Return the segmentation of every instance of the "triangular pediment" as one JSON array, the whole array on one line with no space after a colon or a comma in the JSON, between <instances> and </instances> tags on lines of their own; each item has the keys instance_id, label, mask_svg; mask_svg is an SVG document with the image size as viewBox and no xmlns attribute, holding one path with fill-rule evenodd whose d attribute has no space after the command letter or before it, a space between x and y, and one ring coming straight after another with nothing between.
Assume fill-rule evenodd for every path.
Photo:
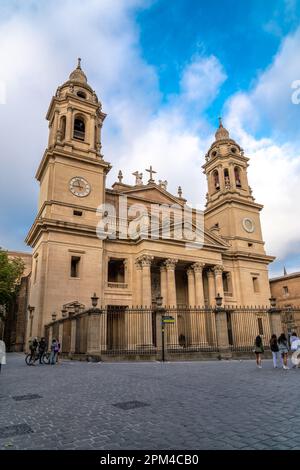
<instances>
[{"instance_id":1,"label":"triangular pediment","mask_svg":"<svg viewBox=\"0 0 300 470\"><path fill-rule=\"evenodd\" d=\"M173 205L171 204L178 204L182 206L185 204L186 200L177 197L173 195L163 188L155 184L136 186L124 189L119 193L125 195L129 198L131 197L134 199L139 199L145 202Z\"/></svg>"}]
</instances>

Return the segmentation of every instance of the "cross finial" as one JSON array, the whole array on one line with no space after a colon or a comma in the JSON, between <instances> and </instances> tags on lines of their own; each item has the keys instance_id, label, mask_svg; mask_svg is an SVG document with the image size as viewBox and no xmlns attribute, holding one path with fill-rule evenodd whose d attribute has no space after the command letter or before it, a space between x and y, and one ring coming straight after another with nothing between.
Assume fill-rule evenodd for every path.
<instances>
[{"instance_id":1,"label":"cross finial","mask_svg":"<svg viewBox=\"0 0 300 470\"><path fill-rule=\"evenodd\" d=\"M156 173L158 173L152 169L152 165L151 164L149 169L146 169L146 171L150 173L150 179L148 180L148 184L155 183L154 179L153 178L153 174Z\"/></svg>"},{"instance_id":2,"label":"cross finial","mask_svg":"<svg viewBox=\"0 0 300 470\"><path fill-rule=\"evenodd\" d=\"M182 198L182 189L180 185L178 188L178 194L179 198Z\"/></svg>"},{"instance_id":3,"label":"cross finial","mask_svg":"<svg viewBox=\"0 0 300 470\"><path fill-rule=\"evenodd\" d=\"M223 127L222 121L222 117L217 118L219 119L219 127Z\"/></svg>"},{"instance_id":4,"label":"cross finial","mask_svg":"<svg viewBox=\"0 0 300 470\"><path fill-rule=\"evenodd\" d=\"M77 68L81 69L81 58L78 58L78 63Z\"/></svg>"},{"instance_id":5,"label":"cross finial","mask_svg":"<svg viewBox=\"0 0 300 470\"><path fill-rule=\"evenodd\" d=\"M119 183L122 183L123 177L122 171L120 170L118 174L118 177Z\"/></svg>"}]
</instances>

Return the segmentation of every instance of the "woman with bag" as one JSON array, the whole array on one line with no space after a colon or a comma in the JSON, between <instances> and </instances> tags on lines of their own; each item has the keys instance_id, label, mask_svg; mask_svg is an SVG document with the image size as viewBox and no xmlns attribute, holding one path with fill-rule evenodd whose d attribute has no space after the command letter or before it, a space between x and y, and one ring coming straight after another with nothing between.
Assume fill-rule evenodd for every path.
<instances>
[{"instance_id":1,"label":"woman with bag","mask_svg":"<svg viewBox=\"0 0 300 470\"><path fill-rule=\"evenodd\" d=\"M270 342L270 348L272 353L273 363L273 367L277 369L277 365L280 360L279 346L278 345L277 337L274 333L271 337Z\"/></svg>"},{"instance_id":2,"label":"woman with bag","mask_svg":"<svg viewBox=\"0 0 300 470\"><path fill-rule=\"evenodd\" d=\"M284 333L283 333L279 336L278 341L278 343L279 351L281 355L283 362L283 369L288 370L289 368L287 364L288 364L288 354L289 348L287 339Z\"/></svg>"}]
</instances>

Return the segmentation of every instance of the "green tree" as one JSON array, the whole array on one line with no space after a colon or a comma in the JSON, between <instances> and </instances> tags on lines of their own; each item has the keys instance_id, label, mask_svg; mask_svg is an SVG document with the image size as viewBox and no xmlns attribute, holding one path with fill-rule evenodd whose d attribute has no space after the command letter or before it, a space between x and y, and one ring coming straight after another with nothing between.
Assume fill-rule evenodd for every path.
<instances>
[{"instance_id":1,"label":"green tree","mask_svg":"<svg viewBox=\"0 0 300 470\"><path fill-rule=\"evenodd\" d=\"M8 304L15 294L25 267L24 263L22 259L17 257L15 258L9 259L7 251L0 248L0 305L4 306Z\"/></svg>"}]
</instances>

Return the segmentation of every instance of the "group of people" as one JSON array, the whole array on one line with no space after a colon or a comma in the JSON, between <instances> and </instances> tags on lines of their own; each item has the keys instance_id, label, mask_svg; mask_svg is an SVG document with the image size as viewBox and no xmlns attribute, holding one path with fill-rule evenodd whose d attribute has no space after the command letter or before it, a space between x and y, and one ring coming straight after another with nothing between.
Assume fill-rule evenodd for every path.
<instances>
[{"instance_id":1,"label":"group of people","mask_svg":"<svg viewBox=\"0 0 300 470\"><path fill-rule=\"evenodd\" d=\"M300 339L294 331L288 340L285 334L283 332L278 338L274 333L271 337L270 342L270 349L272 353L273 363L274 368L282 367L283 369L288 370L288 360L289 350L293 354L299 351L299 355L295 354L295 358L293 361L293 368L300 367ZM261 336L257 336L255 340L255 346L254 350L256 357L256 364L258 368L262 368L262 355L264 352L264 347L263 342Z\"/></svg>"},{"instance_id":2,"label":"group of people","mask_svg":"<svg viewBox=\"0 0 300 470\"><path fill-rule=\"evenodd\" d=\"M38 360L40 365L44 363L44 356L47 351L48 347L47 342L45 337L42 337L39 342L37 338L33 338L29 343L30 355L31 353L30 361L30 365L35 365L35 360ZM60 342L56 339L53 339L51 345L50 349L50 353L49 364L53 365L59 362L59 355L61 348Z\"/></svg>"}]
</instances>

